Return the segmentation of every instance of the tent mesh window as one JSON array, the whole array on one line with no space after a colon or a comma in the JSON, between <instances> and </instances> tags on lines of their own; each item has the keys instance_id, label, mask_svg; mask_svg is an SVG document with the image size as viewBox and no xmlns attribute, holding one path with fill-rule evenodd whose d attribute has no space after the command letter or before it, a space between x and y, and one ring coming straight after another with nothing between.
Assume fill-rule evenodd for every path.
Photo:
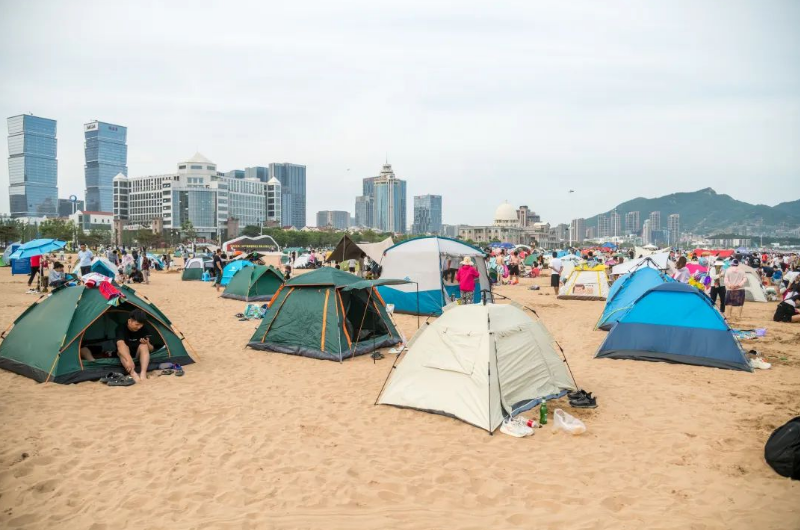
<instances>
[{"instance_id":1,"label":"tent mesh window","mask_svg":"<svg viewBox=\"0 0 800 530\"><path fill-rule=\"evenodd\" d=\"M345 325L354 342L359 342L391 334L381 315L376 308L377 299L375 295L370 296L370 292L363 290L354 290L340 292L345 312Z\"/></svg>"}]
</instances>

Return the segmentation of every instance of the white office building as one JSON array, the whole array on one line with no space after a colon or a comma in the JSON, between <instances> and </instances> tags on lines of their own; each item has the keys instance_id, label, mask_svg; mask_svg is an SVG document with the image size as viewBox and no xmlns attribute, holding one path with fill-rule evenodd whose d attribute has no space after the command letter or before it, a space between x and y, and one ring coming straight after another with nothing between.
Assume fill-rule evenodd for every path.
<instances>
[{"instance_id":1,"label":"white office building","mask_svg":"<svg viewBox=\"0 0 800 530\"><path fill-rule=\"evenodd\" d=\"M158 226L153 223L163 223L163 229L179 229L189 221L198 235L213 237L221 230L226 228L229 220L237 220L239 227L262 224L268 220L268 192L271 182L264 182L256 178L230 178L219 172L215 163L198 153L187 161L179 163L175 173L136 177L130 177L120 174L115 177L113 183L114 218L128 223L146 226ZM273 196L272 210L280 215L280 184L276 200Z\"/></svg>"}]
</instances>

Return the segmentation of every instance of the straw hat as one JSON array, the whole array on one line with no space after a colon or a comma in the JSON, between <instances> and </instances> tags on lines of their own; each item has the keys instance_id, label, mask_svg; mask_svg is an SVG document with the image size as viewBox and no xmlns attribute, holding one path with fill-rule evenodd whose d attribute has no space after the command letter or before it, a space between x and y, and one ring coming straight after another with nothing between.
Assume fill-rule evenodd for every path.
<instances>
[{"instance_id":1,"label":"straw hat","mask_svg":"<svg viewBox=\"0 0 800 530\"><path fill-rule=\"evenodd\" d=\"M460 263L462 265L473 265L473 263L470 257L469 256L465 256Z\"/></svg>"}]
</instances>

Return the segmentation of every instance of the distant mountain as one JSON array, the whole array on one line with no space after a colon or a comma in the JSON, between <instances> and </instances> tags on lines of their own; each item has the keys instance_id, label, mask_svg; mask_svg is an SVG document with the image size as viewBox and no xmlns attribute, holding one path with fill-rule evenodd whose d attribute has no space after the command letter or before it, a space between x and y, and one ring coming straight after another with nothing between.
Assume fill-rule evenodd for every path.
<instances>
[{"instance_id":1,"label":"distant mountain","mask_svg":"<svg viewBox=\"0 0 800 530\"><path fill-rule=\"evenodd\" d=\"M616 209L621 218L621 224L624 231L624 217L627 212L640 211L640 225L653 211L661 211L661 229L666 229L668 216L675 213L680 214L681 232L691 232L699 234L708 234L714 232L727 232L739 230L744 226L783 227L793 228L800 226L800 200L782 203L773 207L765 205L754 205L734 199L728 195L716 193L711 187L694 192L678 193L650 199L640 197L619 204ZM597 226L597 216L586 219L586 227ZM608 215L612 210L598 215Z\"/></svg>"}]
</instances>

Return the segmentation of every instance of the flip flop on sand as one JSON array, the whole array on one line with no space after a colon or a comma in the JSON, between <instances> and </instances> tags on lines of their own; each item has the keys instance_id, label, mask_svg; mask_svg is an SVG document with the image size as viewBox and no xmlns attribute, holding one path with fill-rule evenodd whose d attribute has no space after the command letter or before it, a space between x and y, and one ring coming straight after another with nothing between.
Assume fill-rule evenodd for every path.
<instances>
[{"instance_id":1,"label":"flip flop on sand","mask_svg":"<svg viewBox=\"0 0 800 530\"><path fill-rule=\"evenodd\" d=\"M160 375L162 376L166 376L171 375L176 371L172 369L165 369L161 371Z\"/></svg>"},{"instance_id":2,"label":"flip flop on sand","mask_svg":"<svg viewBox=\"0 0 800 530\"><path fill-rule=\"evenodd\" d=\"M130 386L135 384L135 380L130 376L124 376L124 377L107 381L107 386Z\"/></svg>"},{"instance_id":3,"label":"flip flop on sand","mask_svg":"<svg viewBox=\"0 0 800 530\"><path fill-rule=\"evenodd\" d=\"M121 373L115 372L110 372L100 378L99 381L102 383L107 383L112 380L117 379L124 377L125 376Z\"/></svg>"}]
</instances>

